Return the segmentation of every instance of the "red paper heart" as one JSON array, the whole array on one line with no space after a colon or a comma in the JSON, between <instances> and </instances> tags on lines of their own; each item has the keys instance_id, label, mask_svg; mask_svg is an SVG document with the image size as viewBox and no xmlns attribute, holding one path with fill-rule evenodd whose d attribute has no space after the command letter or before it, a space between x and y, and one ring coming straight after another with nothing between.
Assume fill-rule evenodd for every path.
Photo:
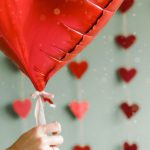
<instances>
[{"instance_id":1,"label":"red paper heart","mask_svg":"<svg viewBox=\"0 0 150 150\"><path fill-rule=\"evenodd\" d=\"M25 118L29 115L30 112L32 107L32 102L28 99L23 100L25 101L15 100L13 103L13 108L17 115L24 119Z\"/></svg>"},{"instance_id":2,"label":"red paper heart","mask_svg":"<svg viewBox=\"0 0 150 150\"><path fill-rule=\"evenodd\" d=\"M138 150L138 148L137 144L133 144L131 145L126 142L125 144L124 142L124 150Z\"/></svg>"},{"instance_id":3,"label":"red paper heart","mask_svg":"<svg viewBox=\"0 0 150 150\"><path fill-rule=\"evenodd\" d=\"M88 68L88 63L85 61L79 62L79 63L74 61L70 63L69 66L70 71L79 79L82 77L87 70Z\"/></svg>"},{"instance_id":4,"label":"red paper heart","mask_svg":"<svg viewBox=\"0 0 150 150\"><path fill-rule=\"evenodd\" d=\"M118 45L119 45L125 49L127 49L131 47L135 42L136 40L136 36L134 35L130 35L126 37L127 36L120 35L116 37L116 41Z\"/></svg>"},{"instance_id":5,"label":"red paper heart","mask_svg":"<svg viewBox=\"0 0 150 150\"><path fill-rule=\"evenodd\" d=\"M90 146L83 146L85 147L77 145L72 149L75 150L91 150Z\"/></svg>"},{"instance_id":6,"label":"red paper heart","mask_svg":"<svg viewBox=\"0 0 150 150\"><path fill-rule=\"evenodd\" d=\"M82 120L85 116L85 115L89 109L89 103L86 101L79 102L75 100L71 102L69 106L69 107L71 111L77 119Z\"/></svg>"},{"instance_id":7,"label":"red paper heart","mask_svg":"<svg viewBox=\"0 0 150 150\"><path fill-rule=\"evenodd\" d=\"M119 69L118 72L122 80L128 83L136 76L137 72L138 71L134 68L130 69L123 68L123 67Z\"/></svg>"},{"instance_id":8,"label":"red paper heart","mask_svg":"<svg viewBox=\"0 0 150 150\"><path fill-rule=\"evenodd\" d=\"M125 102L121 104L120 107L121 109L124 113L128 119L129 119L135 115L139 110L139 106L136 104L129 105L129 104Z\"/></svg>"},{"instance_id":9,"label":"red paper heart","mask_svg":"<svg viewBox=\"0 0 150 150\"><path fill-rule=\"evenodd\" d=\"M124 1L119 9L121 13L126 13L134 4L135 0L124 0Z\"/></svg>"},{"instance_id":10,"label":"red paper heart","mask_svg":"<svg viewBox=\"0 0 150 150\"><path fill-rule=\"evenodd\" d=\"M87 46L93 39L99 31L103 28L113 15L122 2L122 0L118 0L102 1L99 4L92 0L37 0L0 0L0 27L2 35L5 40L9 46L9 50L4 47L3 52L11 58L19 67L31 80L37 90L42 91L45 87L49 79L59 70Z\"/></svg>"}]
</instances>

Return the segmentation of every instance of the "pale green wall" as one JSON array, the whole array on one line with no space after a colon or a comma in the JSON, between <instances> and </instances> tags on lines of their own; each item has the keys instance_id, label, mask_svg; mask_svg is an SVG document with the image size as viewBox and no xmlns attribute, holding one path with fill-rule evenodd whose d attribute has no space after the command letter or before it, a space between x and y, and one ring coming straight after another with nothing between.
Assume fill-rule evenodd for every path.
<instances>
[{"instance_id":1,"label":"pale green wall","mask_svg":"<svg viewBox=\"0 0 150 150\"><path fill-rule=\"evenodd\" d=\"M71 150L71 147L75 144L90 144L94 150L121 150L122 143L126 140L130 140L139 143L141 150L146 150L150 149L150 116L149 118L150 110L150 31L150 0L136 0L136 4L127 15L128 21L128 31L132 33L136 33L138 40L134 46L127 52L122 51L115 45L114 40L115 35L122 32L122 16L118 12L109 24L103 31L84 52L80 56L80 60L84 59L88 60L90 67L84 78L80 80L79 88L83 90L77 97L77 87L76 80L69 73L67 68L63 68L49 83L46 90L55 94L57 108L55 111L46 106L46 116L49 121L56 120L61 121L63 128L63 135L65 139L65 142L61 149L64 150ZM34 90L29 80L25 76L24 81L24 92L20 91L21 83L21 74L13 69L3 55L0 55L0 132L0 149L5 148L16 139L23 132L29 129L35 125L33 113L24 121L13 117L6 111L6 107L11 104L14 99L22 97L28 97ZM81 99L85 99L90 100L91 108L83 122L81 123L73 119L68 111L66 111L66 107L70 101L80 96ZM138 70L138 76L134 79L132 83L127 86L119 82L116 77L115 70L122 65L136 67ZM118 104L127 99L130 101L140 104L141 110L131 121L127 121L118 108Z\"/></svg>"}]
</instances>

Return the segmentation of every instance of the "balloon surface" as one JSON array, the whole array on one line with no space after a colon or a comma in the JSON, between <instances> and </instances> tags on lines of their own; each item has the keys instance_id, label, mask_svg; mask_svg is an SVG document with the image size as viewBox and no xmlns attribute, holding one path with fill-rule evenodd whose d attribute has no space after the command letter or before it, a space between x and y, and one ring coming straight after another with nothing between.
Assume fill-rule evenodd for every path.
<instances>
[{"instance_id":1,"label":"balloon surface","mask_svg":"<svg viewBox=\"0 0 150 150\"><path fill-rule=\"evenodd\" d=\"M0 0L0 45L4 53L14 61L17 65L31 80L38 91L42 91L45 87L49 79L69 61L73 58L87 46L93 39L98 32L101 31L106 24L114 14L122 2L124 0Z\"/></svg>"}]
</instances>

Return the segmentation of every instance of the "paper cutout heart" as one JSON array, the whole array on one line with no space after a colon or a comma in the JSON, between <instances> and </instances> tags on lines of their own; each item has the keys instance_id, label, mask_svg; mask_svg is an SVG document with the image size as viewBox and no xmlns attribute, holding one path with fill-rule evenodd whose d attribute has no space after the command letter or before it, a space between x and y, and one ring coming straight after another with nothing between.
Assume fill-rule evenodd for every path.
<instances>
[{"instance_id":1,"label":"paper cutout heart","mask_svg":"<svg viewBox=\"0 0 150 150\"><path fill-rule=\"evenodd\" d=\"M69 107L71 111L78 120L80 120L84 119L85 115L89 109L89 103L86 101L79 102L75 100L73 101L69 104Z\"/></svg>"},{"instance_id":2,"label":"paper cutout heart","mask_svg":"<svg viewBox=\"0 0 150 150\"><path fill-rule=\"evenodd\" d=\"M131 118L139 111L139 106L136 104L129 105L129 104L125 102L120 105L120 108L129 120Z\"/></svg>"},{"instance_id":3,"label":"paper cutout heart","mask_svg":"<svg viewBox=\"0 0 150 150\"><path fill-rule=\"evenodd\" d=\"M15 100L13 103L13 108L17 115L24 119L28 117L26 116L28 116L30 112L32 107L32 102L28 99L23 100L25 101Z\"/></svg>"},{"instance_id":4,"label":"paper cutout heart","mask_svg":"<svg viewBox=\"0 0 150 150\"><path fill-rule=\"evenodd\" d=\"M83 146L85 147L77 145L72 149L75 150L91 150L90 146Z\"/></svg>"},{"instance_id":5,"label":"paper cutout heart","mask_svg":"<svg viewBox=\"0 0 150 150\"><path fill-rule=\"evenodd\" d=\"M134 4L135 0L124 0L124 1L119 9L121 13L126 13Z\"/></svg>"},{"instance_id":6,"label":"paper cutout heart","mask_svg":"<svg viewBox=\"0 0 150 150\"><path fill-rule=\"evenodd\" d=\"M99 31L103 30L102 29L114 14L122 2L122 0L110 0L105 1L103 0L98 3L94 0L39 0L18 0L20 1L12 0L0 0L0 27L3 38L5 43L9 45L9 49L5 48L1 50L14 61L25 74L30 78L34 85L37 90L42 91L45 87L49 79L59 70L86 47L93 39Z\"/></svg>"},{"instance_id":7,"label":"paper cutout heart","mask_svg":"<svg viewBox=\"0 0 150 150\"><path fill-rule=\"evenodd\" d=\"M126 142L125 144L124 142L124 149L122 150L138 150L138 148L137 144L133 144L131 145Z\"/></svg>"},{"instance_id":8,"label":"paper cutout heart","mask_svg":"<svg viewBox=\"0 0 150 150\"><path fill-rule=\"evenodd\" d=\"M76 62L74 61L70 63L69 66L70 71L79 79L84 75L88 68L88 64L87 61Z\"/></svg>"},{"instance_id":9,"label":"paper cutout heart","mask_svg":"<svg viewBox=\"0 0 150 150\"><path fill-rule=\"evenodd\" d=\"M122 80L126 82L127 83L128 83L136 76L137 72L138 71L134 68L128 69L122 67L122 68L119 69L118 72Z\"/></svg>"},{"instance_id":10,"label":"paper cutout heart","mask_svg":"<svg viewBox=\"0 0 150 150\"><path fill-rule=\"evenodd\" d=\"M134 44L136 40L136 36L134 35L125 36L123 35L118 35L116 38L116 43L125 49L128 49L129 48Z\"/></svg>"}]
</instances>

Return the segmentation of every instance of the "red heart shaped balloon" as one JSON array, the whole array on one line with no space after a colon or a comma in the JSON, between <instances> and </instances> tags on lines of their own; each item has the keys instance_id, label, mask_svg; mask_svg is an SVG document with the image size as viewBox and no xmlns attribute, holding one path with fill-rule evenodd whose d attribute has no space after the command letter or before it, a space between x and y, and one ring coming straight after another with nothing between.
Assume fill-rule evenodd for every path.
<instances>
[{"instance_id":1,"label":"red heart shaped balloon","mask_svg":"<svg viewBox=\"0 0 150 150\"><path fill-rule=\"evenodd\" d=\"M31 80L33 83L36 89L40 91L44 89L49 79L61 68L80 52L91 42L97 33L99 31L103 28L110 19L121 4L122 0L80 0L35 0L22 0L18 1L14 0L0 0L0 30L2 34L4 40L1 41L5 46L2 50L6 55L10 57ZM5 45L9 45L9 47Z\"/></svg>"}]
</instances>

